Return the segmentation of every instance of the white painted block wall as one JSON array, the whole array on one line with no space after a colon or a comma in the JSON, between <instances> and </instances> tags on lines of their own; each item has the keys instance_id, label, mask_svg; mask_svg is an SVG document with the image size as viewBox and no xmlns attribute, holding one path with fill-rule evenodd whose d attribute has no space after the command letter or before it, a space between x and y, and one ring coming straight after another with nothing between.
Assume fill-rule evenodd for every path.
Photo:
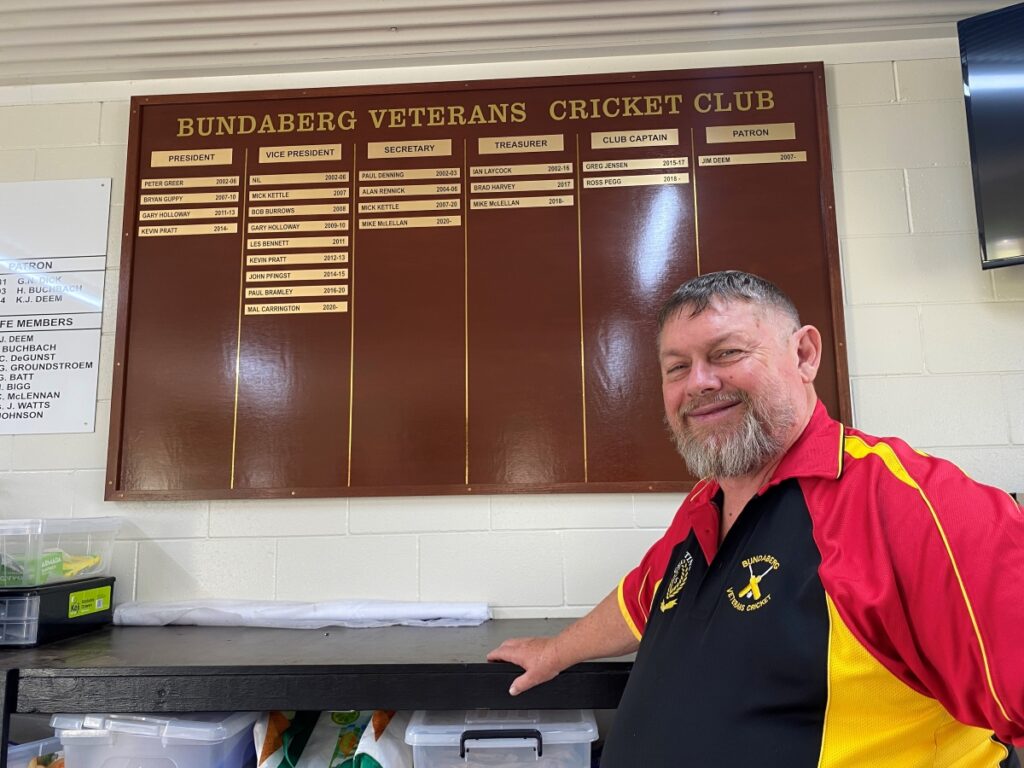
<instances>
[{"instance_id":1,"label":"white painted block wall","mask_svg":"<svg viewBox=\"0 0 1024 768\"><path fill-rule=\"evenodd\" d=\"M102 502L109 409L129 95L605 72L825 60L856 426L871 432L900 435L924 450L954 459L978 480L1024 492L1024 266L984 272L979 267L964 116L955 40L696 54L253 77L0 88L0 182L109 176L114 179L96 434L0 437L0 517L81 517L115 513L126 519L112 563L121 601L218 597L280 599L362 598L488 601L500 617L580 615L604 596L666 526L679 500L675 495L563 495L153 503Z\"/></svg>"}]
</instances>

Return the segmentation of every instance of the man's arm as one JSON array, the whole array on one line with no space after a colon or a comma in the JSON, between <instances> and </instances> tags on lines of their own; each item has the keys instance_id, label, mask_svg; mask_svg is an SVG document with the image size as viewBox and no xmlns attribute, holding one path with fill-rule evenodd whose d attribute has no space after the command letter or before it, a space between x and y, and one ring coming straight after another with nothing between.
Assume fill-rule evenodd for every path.
<instances>
[{"instance_id":1,"label":"man's arm","mask_svg":"<svg viewBox=\"0 0 1024 768\"><path fill-rule=\"evenodd\" d=\"M840 616L859 643L909 687L933 697L959 722L993 731L1003 741L1024 745L1024 658L1020 651L1019 629L1024 625L1024 605L1019 584L1024 583L1024 514L1005 492L974 482L950 462L918 453L900 439L863 436L850 429L846 437L843 475L851 489L850 512L819 517L814 523L815 537L826 542L842 542L823 547L822 581ZM832 550L831 568L823 553ZM815 506L813 490L804 495Z\"/></svg>"},{"instance_id":2,"label":"man's arm","mask_svg":"<svg viewBox=\"0 0 1024 768\"><path fill-rule=\"evenodd\" d=\"M513 681L508 693L514 696L551 679L570 666L589 659L619 656L635 652L640 644L622 616L618 603L617 591L613 590L590 612L557 635L549 638L515 638L507 640L487 655L488 661L508 661L521 667L526 671Z\"/></svg>"}]
</instances>

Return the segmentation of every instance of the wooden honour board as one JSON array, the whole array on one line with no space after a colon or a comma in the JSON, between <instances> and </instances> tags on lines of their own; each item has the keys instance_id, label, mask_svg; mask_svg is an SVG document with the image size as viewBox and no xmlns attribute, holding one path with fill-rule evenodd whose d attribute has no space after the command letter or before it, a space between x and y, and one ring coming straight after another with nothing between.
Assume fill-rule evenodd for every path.
<instances>
[{"instance_id":1,"label":"wooden honour board","mask_svg":"<svg viewBox=\"0 0 1024 768\"><path fill-rule=\"evenodd\" d=\"M736 267L766 276L794 297L804 318L822 331L825 344L817 391L832 415L849 422L850 410L823 70L817 63L594 76L134 98L132 102L107 484L108 499L274 497L520 492L686 490L693 482L666 435L654 343L656 310L678 284L699 273Z\"/></svg>"}]
</instances>

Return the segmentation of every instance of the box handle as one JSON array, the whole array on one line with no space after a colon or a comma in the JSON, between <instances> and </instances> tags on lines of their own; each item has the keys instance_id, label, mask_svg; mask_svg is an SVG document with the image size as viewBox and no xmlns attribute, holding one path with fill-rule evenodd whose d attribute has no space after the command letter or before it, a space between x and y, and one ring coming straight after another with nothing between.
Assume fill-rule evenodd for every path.
<instances>
[{"instance_id":1,"label":"box handle","mask_svg":"<svg viewBox=\"0 0 1024 768\"><path fill-rule=\"evenodd\" d=\"M543 741L541 732L536 729L512 729L508 730L494 729L482 729L478 730L468 730L463 732L460 739L460 758L465 759L466 755L466 741L509 739L519 738L524 739L535 739L537 743L536 749L538 758L543 756Z\"/></svg>"}]
</instances>

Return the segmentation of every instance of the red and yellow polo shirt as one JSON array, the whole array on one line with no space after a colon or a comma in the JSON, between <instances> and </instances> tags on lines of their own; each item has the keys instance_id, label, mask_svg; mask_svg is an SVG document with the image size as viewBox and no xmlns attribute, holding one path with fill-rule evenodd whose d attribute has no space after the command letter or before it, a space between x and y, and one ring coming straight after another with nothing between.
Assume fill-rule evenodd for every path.
<instances>
[{"instance_id":1,"label":"red and yellow polo shirt","mask_svg":"<svg viewBox=\"0 0 1024 768\"><path fill-rule=\"evenodd\" d=\"M688 495L666 533L619 585L619 601L624 619L642 643L603 755L604 768L755 766L770 768L972 768L1019 765L1007 745L1024 739L1024 515L1007 493L973 482L951 463L916 452L898 439L872 437L831 420L820 402L803 434L786 455L769 483L750 501L719 548L720 489L715 482L702 482Z\"/></svg>"}]
</instances>

